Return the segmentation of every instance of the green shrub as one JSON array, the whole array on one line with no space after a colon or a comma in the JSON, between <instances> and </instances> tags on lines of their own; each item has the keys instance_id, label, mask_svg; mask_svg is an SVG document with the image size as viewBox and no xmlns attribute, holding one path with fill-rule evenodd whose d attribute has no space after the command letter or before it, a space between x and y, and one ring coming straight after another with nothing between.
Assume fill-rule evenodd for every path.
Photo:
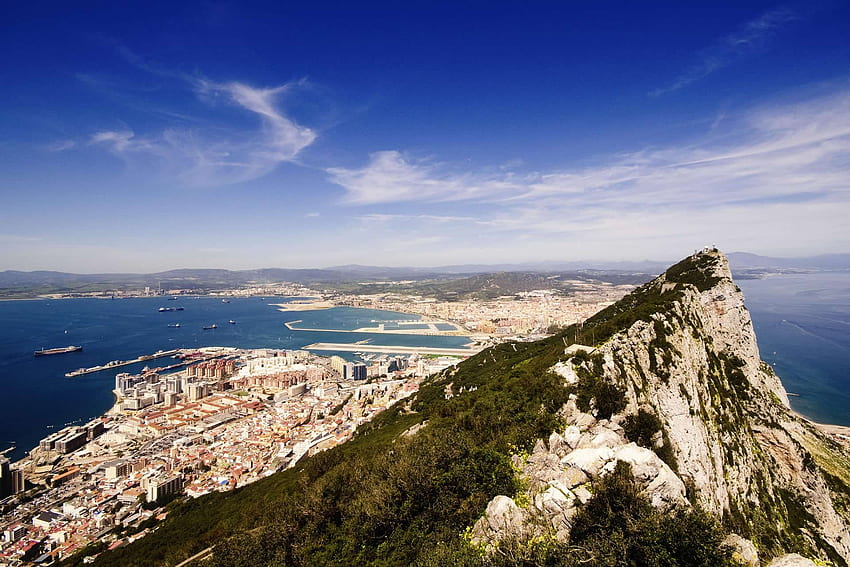
<instances>
[{"instance_id":1,"label":"green shrub","mask_svg":"<svg viewBox=\"0 0 850 567\"><path fill-rule=\"evenodd\" d=\"M623 425L624 431L627 438L641 446L649 448L653 448L652 437L661 430L662 424L659 418L654 414L642 408L641 407L636 415L628 415Z\"/></svg>"},{"instance_id":2,"label":"green shrub","mask_svg":"<svg viewBox=\"0 0 850 567\"><path fill-rule=\"evenodd\" d=\"M610 419L612 415L618 413L626 407L625 392L622 388L608 382L599 376L594 374L582 367L578 367L579 380L574 389L577 407L584 412L589 412L595 407L597 419Z\"/></svg>"},{"instance_id":3,"label":"green shrub","mask_svg":"<svg viewBox=\"0 0 850 567\"><path fill-rule=\"evenodd\" d=\"M696 509L680 509L668 514L655 510L640 493L631 473L631 466L619 460L614 471L597 483L593 496L579 511L574 518L570 541L575 563L596 566L620 565L663 566L732 566L731 550L723 544L725 533L717 522L707 513Z\"/></svg>"}]
</instances>

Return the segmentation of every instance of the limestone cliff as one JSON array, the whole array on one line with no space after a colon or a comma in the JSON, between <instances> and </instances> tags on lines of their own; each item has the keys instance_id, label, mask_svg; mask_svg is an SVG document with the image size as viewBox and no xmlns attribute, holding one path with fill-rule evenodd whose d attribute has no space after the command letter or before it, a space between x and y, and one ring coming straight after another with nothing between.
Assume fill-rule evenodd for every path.
<instances>
[{"instance_id":1,"label":"limestone cliff","mask_svg":"<svg viewBox=\"0 0 850 567\"><path fill-rule=\"evenodd\" d=\"M476 542L489 546L508 535L527 538L542 531L567 539L573 514L589 497L595 480L611 471L618 460L630 463L636 480L654 506L665 509L694 505L723 518L724 525L737 535L730 540L742 558L756 565L755 549L763 561L792 552L837 565L847 565L850 560L850 459L840 446L789 409L786 391L769 366L760 360L756 339L743 296L732 280L726 258L716 250L705 250L684 260L563 338L566 347L573 339L596 345L592 348L567 347L561 361L553 367L576 392L561 412L566 426L535 446L531 454L514 458L527 484L525 507L502 495L495 498L472 532Z\"/></svg>"}]
</instances>

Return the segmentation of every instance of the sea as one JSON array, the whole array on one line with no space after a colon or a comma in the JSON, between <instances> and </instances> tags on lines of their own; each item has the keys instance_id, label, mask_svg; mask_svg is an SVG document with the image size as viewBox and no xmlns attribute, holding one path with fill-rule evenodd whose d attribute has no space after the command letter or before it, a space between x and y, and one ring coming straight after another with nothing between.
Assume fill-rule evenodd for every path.
<instances>
[{"instance_id":1,"label":"sea","mask_svg":"<svg viewBox=\"0 0 850 567\"><path fill-rule=\"evenodd\" d=\"M817 272L815 273L781 274L755 280L735 280L745 294L745 300L752 317L762 359L773 367L788 393L792 409L816 422L850 426L850 272Z\"/></svg>"},{"instance_id":2,"label":"sea","mask_svg":"<svg viewBox=\"0 0 850 567\"><path fill-rule=\"evenodd\" d=\"M83 423L106 412L113 404L114 375L119 372L139 372L144 365L165 366L168 358L70 378L63 374L78 368L100 365L112 360L128 360L160 350L214 346L249 348L299 349L313 342L350 343L367 340L372 344L457 348L469 343L468 337L310 331L297 329L329 329L350 330L384 323L387 329L399 326L396 322L421 319L416 315L380 310L340 307L324 310L282 312L272 304L292 301L299 298L231 298L228 303L214 297L181 297L175 301L159 298L39 300L0 302L0 451L16 447L4 454L12 460L20 459L45 436L68 425ZM736 280L744 293L753 320L762 358L776 370L790 396L792 408L813 421L850 426L850 273L780 274L757 280ZM34 350L80 344L84 351L51 356L33 357ZM328 356L336 354L353 360L353 353L320 352ZM183 307L183 311L159 312L160 307ZM298 321L290 331L283 323ZM202 329L216 323L215 330ZM179 329L167 326L179 322Z\"/></svg>"},{"instance_id":3,"label":"sea","mask_svg":"<svg viewBox=\"0 0 850 567\"><path fill-rule=\"evenodd\" d=\"M120 372L138 373L144 366L167 366L172 359L164 358L71 378L64 373L80 368L101 365L113 360L128 360L160 350L209 346L227 346L241 348L299 349L314 342L351 343L368 340L370 345L383 345L458 348L470 343L469 337L289 330L284 323L295 321L298 328L351 330L383 323L387 329L398 326L396 322L418 320L420 316L389 311L343 307L321 310L282 312L274 305L304 298L232 298L223 303L222 298L181 296L172 301L164 297L111 299L78 299L0 301L0 452L15 447L4 454L13 461L22 458L45 436L68 425L81 424L102 414L113 405L114 376ZM33 351L64 346L82 345L83 351L56 355L35 357ZM316 354L328 356L336 354L353 361L354 353L321 351ZM172 308L183 307L182 311L159 312L160 307ZM203 330L214 323L217 329ZM404 325L409 330L417 325ZM179 323L179 328L168 326Z\"/></svg>"}]
</instances>

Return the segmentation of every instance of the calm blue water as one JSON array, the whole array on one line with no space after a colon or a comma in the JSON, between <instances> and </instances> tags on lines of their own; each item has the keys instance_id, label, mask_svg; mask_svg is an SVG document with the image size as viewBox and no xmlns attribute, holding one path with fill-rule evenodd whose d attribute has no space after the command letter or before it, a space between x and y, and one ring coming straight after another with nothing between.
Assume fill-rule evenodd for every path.
<instances>
[{"instance_id":1,"label":"calm blue water","mask_svg":"<svg viewBox=\"0 0 850 567\"><path fill-rule=\"evenodd\" d=\"M300 327L350 329L374 325L373 320L387 321L419 319L416 315L375 310L346 308L300 312L280 312L269 303L284 303L286 299L233 298L228 304L218 299L204 297L168 301L164 298L146 298L111 300L89 299L23 301L0 302L0 451L14 445L19 449L7 455L13 460L20 458L42 438L56 429L100 415L113 404L114 375L119 372L138 372L145 364L165 366L170 359L125 366L118 369L69 378L63 375L70 370L103 364L111 360L125 360L160 350L206 346L297 349L314 342L350 343L367 339L373 344L412 346L457 347L467 344L468 338L407 335L290 331L283 322L301 320ZM42 348L65 347L69 345L83 345L82 352L35 358L32 351ZM184 311L159 313L159 307L183 307ZM214 330L202 330L211 323L219 327ZM168 328L168 323L180 323L181 328ZM336 353L350 359L351 353Z\"/></svg>"},{"instance_id":2,"label":"calm blue water","mask_svg":"<svg viewBox=\"0 0 850 567\"><path fill-rule=\"evenodd\" d=\"M736 282L743 290L754 324L762 359L771 364L788 392L795 395L789 396L793 409L815 421L850 426L850 273L818 273L773 276L762 280L745 280Z\"/></svg>"}]
</instances>

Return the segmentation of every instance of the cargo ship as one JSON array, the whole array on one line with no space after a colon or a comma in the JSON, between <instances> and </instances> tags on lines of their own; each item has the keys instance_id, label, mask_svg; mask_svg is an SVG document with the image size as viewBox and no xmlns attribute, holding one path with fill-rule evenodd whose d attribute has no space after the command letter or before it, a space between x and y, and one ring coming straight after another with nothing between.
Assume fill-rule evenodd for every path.
<instances>
[{"instance_id":1,"label":"cargo ship","mask_svg":"<svg viewBox=\"0 0 850 567\"><path fill-rule=\"evenodd\" d=\"M47 349L41 349L33 352L34 356L39 356L59 354L81 351L83 347L81 346L70 346L66 347Z\"/></svg>"}]
</instances>

